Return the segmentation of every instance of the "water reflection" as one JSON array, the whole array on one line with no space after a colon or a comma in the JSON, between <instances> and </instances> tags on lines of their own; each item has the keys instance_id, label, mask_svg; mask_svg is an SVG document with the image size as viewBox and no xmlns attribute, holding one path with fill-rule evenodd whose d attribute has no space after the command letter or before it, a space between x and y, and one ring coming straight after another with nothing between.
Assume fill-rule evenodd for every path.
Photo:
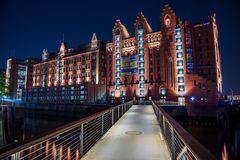
<instances>
[{"instance_id":1,"label":"water reflection","mask_svg":"<svg viewBox=\"0 0 240 160\"><path fill-rule=\"evenodd\" d=\"M46 132L52 129L60 126L74 121L82 118L89 115L91 113L84 113L74 112L70 113L70 112L66 113L58 111L59 112L50 111L24 109L19 107L1 107L0 110L0 147L2 147L9 144L18 142L37 135L41 133ZM48 142L46 144L46 148L49 147Z\"/></svg>"},{"instance_id":2,"label":"water reflection","mask_svg":"<svg viewBox=\"0 0 240 160\"><path fill-rule=\"evenodd\" d=\"M186 109L169 108L165 110L176 120L192 135L211 152L218 158L216 159L228 160L232 159L236 160L240 159L240 111L233 110L231 111L225 111L224 114L225 114L223 118L219 119L210 115L203 110L201 110L201 114L205 116L193 116L193 111L189 115L190 112Z\"/></svg>"},{"instance_id":3,"label":"water reflection","mask_svg":"<svg viewBox=\"0 0 240 160\"><path fill-rule=\"evenodd\" d=\"M228 154L226 145L225 143L223 148L222 155L222 160L228 160Z\"/></svg>"}]
</instances>

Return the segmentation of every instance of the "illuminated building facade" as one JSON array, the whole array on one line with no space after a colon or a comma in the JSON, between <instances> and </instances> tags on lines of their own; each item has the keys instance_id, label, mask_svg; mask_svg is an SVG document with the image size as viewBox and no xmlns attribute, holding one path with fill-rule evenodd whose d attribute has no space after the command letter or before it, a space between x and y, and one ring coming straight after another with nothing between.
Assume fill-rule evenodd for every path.
<instances>
[{"instance_id":1,"label":"illuminated building facade","mask_svg":"<svg viewBox=\"0 0 240 160\"><path fill-rule=\"evenodd\" d=\"M222 78L221 61L218 43L218 30L215 18L215 15L210 17L209 21L193 24L187 21L181 21L170 7L166 5L160 17L160 26L158 31L153 31L142 12L137 17L134 26L134 35L130 36L126 28L119 19L117 20L112 31L112 42L106 43L98 40L95 34L92 36L91 43L86 44L72 48L68 48L64 42L61 44L59 52L50 54L47 50L43 50L41 62L34 64L28 76L32 74L32 77L27 76L27 88L24 93L24 101L32 103L94 103L98 101L114 103L122 102L134 99L139 100L146 100L177 101L181 104L200 105L216 105L222 97ZM7 78L9 73L7 68Z\"/></svg>"},{"instance_id":2,"label":"illuminated building facade","mask_svg":"<svg viewBox=\"0 0 240 160\"><path fill-rule=\"evenodd\" d=\"M42 61L38 63L33 65L33 83L31 87L27 90L24 97L26 102L35 103L72 103L76 104L81 103L88 103L105 102L106 98L106 78L105 74L106 68L105 60L106 52L106 45L103 41L97 40L96 34L93 34L91 41L92 42L72 48L67 48L66 44L62 42L58 53L50 53L45 49L43 50L42 57Z\"/></svg>"},{"instance_id":3,"label":"illuminated building facade","mask_svg":"<svg viewBox=\"0 0 240 160\"><path fill-rule=\"evenodd\" d=\"M14 58L11 58L7 60L6 75L6 83L9 87L8 86L10 97L10 98L18 100L22 100L24 90L30 86L32 86L32 78L33 64L37 63L38 61L38 59L28 59L22 60Z\"/></svg>"},{"instance_id":4,"label":"illuminated building facade","mask_svg":"<svg viewBox=\"0 0 240 160\"><path fill-rule=\"evenodd\" d=\"M130 36L125 26L118 19L116 22L112 31L113 41L107 44L107 98L111 103L134 99L143 100L164 100L177 101L181 104L204 105L214 105L218 103L222 95L222 81L221 60L218 45L218 31L216 23L215 16L211 16L210 20L206 22L196 24L192 24L187 21L184 22L179 19L170 7L166 5L160 18L160 31L153 31L142 12L138 15L134 25L135 36Z\"/></svg>"}]
</instances>

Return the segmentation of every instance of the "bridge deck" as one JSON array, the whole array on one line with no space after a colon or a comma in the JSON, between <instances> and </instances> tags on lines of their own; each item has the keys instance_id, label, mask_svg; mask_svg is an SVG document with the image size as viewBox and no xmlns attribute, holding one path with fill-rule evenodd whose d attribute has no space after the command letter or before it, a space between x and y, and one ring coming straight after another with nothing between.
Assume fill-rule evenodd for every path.
<instances>
[{"instance_id":1,"label":"bridge deck","mask_svg":"<svg viewBox=\"0 0 240 160\"><path fill-rule=\"evenodd\" d=\"M165 141L160 139L160 128L157 120L155 114L151 105L133 105L129 110L109 131L83 158L85 160L170 160L170 154L167 148Z\"/></svg>"}]
</instances>

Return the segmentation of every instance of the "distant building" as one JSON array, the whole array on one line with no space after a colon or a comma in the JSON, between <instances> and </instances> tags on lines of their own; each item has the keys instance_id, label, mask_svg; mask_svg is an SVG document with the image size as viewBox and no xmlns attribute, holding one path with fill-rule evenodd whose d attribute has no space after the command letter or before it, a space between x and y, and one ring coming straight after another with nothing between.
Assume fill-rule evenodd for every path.
<instances>
[{"instance_id":1,"label":"distant building","mask_svg":"<svg viewBox=\"0 0 240 160\"><path fill-rule=\"evenodd\" d=\"M97 40L96 34L93 34L91 41L92 42L72 48L68 48L65 42L61 43L59 52L55 53L50 53L49 54L47 50L43 50L41 62L33 65L33 82L31 88L30 85L24 96L26 102L35 103L72 103L76 104L81 103L88 103L105 102L106 98L106 45L103 41Z\"/></svg>"},{"instance_id":2,"label":"distant building","mask_svg":"<svg viewBox=\"0 0 240 160\"><path fill-rule=\"evenodd\" d=\"M9 90L10 98L20 100L22 99L22 95L24 90L29 86L32 86L32 74L33 64L39 61L36 59L28 59L24 60L13 58L11 58L7 60L6 73L6 83L9 87L8 86Z\"/></svg>"},{"instance_id":3,"label":"distant building","mask_svg":"<svg viewBox=\"0 0 240 160\"><path fill-rule=\"evenodd\" d=\"M112 42L107 44L107 97L110 102L135 99L142 100L163 100L178 101L180 105L186 103L194 105L213 105L217 104L222 95L222 78L221 61L218 43L218 31L215 16L211 16L209 21L196 24L192 24L188 21L182 22L170 7L166 5L160 18L160 31L153 31L142 12L137 17L134 26L134 35L130 36L126 28L119 19L117 20L112 31L113 37Z\"/></svg>"}]
</instances>

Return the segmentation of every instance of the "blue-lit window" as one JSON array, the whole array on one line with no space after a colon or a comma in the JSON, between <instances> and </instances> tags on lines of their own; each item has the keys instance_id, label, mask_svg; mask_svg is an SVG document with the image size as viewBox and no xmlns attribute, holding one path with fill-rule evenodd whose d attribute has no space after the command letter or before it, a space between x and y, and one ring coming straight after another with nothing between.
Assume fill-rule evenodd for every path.
<instances>
[{"instance_id":1,"label":"blue-lit window","mask_svg":"<svg viewBox=\"0 0 240 160\"><path fill-rule=\"evenodd\" d=\"M120 64L120 59L116 60L116 63L119 64Z\"/></svg>"},{"instance_id":2,"label":"blue-lit window","mask_svg":"<svg viewBox=\"0 0 240 160\"><path fill-rule=\"evenodd\" d=\"M140 90L140 95L143 96L144 94L144 90Z\"/></svg>"},{"instance_id":3,"label":"blue-lit window","mask_svg":"<svg viewBox=\"0 0 240 160\"><path fill-rule=\"evenodd\" d=\"M116 89L119 90L120 88L120 86L118 85L116 85Z\"/></svg>"},{"instance_id":4,"label":"blue-lit window","mask_svg":"<svg viewBox=\"0 0 240 160\"><path fill-rule=\"evenodd\" d=\"M140 76L140 81L144 81L144 76Z\"/></svg>"},{"instance_id":5,"label":"blue-lit window","mask_svg":"<svg viewBox=\"0 0 240 160\"><path fill-rule=\"evenodd\" d=\"M142 62L140 62L140 67L143 68L144 67L144 63Z\"/></svg>"},{"instance_id":6,"label":"blue-lit window","mask_svg":"<svg viewBox=\"0 0 240 160\"><path fill-rule=\"evenodd\" d=\"M181 35L181 31L180 28L177 28L176 31L176 35Z\"/></svg>"},{"instance_id":7,"label":"blue-lit window","mask_svg":"<svg viewBox=\"0 0 240 160\"><path fill-rule=\"evenodd\" d=\"M120 78L117 78L116 81L118 83L120 83Z\"/></svg>"},{"instance_id":8,"label":"blue-lit window","mask_svg":"<svg viewBox=\"0 0 240 160\"><path fill-rule=\"evenodd\" d=\"M80 97L80 100L84 100L84 96L82 94Z\"/></svg>"},{"instance_id":9,"label":"blue-lit window","mask_svg":"<svg viewBox=\"0 0 240 160\"><path fill-rule=\"evenodd\" d=\"M117 42L116 45L118 48L120 46L120 42Z\"/></svg>"},{"instance_id":10,"label":"blue-lit window","mask_svg":"<svg viewBox=\"0 0 240 160\"><path fill-rule=\"evenodd\" d=\"M118 79L119 76L120 78L120 73L118 71L116 75Z\"/></svg>"},{"instance_id":11,"label":"blue-lit window","mask_svg":"<svg viewBox=\"0 0 240 160\"><path fill-rule=\"evenodd\" d=\"M140 74L144 74L144 69L141 69L139 70Z\"/></svg>"},{"instance_id":12,"label":"blue-lit window","mask_svg":"<svg viewBox=\"0 0 240 160\"><path fill-rule=\"evenodd\" d=\"M126 91L122 91L122 96L126 96Z\"/></svg>"},{"instance_id":13,"label":"blue-lit window","mask_svg":"<svg viewBox=\"0 0 240 160\"><path fill-rule=\"evenodd\" d=\"M144 83L140 83L140 88L144 88Z\"/></svg>"},{"instance_id":14,"label":"blue-lit window","mask_svg":"<svg viewBox=\"0 0 240 160\"><path fill-rule=\"evenodd\" d=\"M183 69L178 69L178 74L183 74Z\"/></svg>"},{"instance_id":15,"label":"blue-lit window","mask_svg":"<svg viewBox=\"0 0 240 160\"><path fill-rule=\"evenodd\" d=\"M177 62L177 66L182 66L183 65L183 61L182 60L178 60Z\"/></svg>"},{"instance_id":16,"label":"blue-lit window","mask_svg":"<svg viewBox=\"0 0 240 160\"><path fill-rule=\"evenodd\" d=\"M178 43L183 41L180 39L182 38L176 38L176 42L178 42Z\"/></svg>"},{"instance_id":17,"label":"blue-lit window","mask_svg":"<svg viewBox=\"0 0 240 160\"><path fill-rule=\"evenodd\" d=\"M111 91L111 96L114 97L115 95L115 91Z\"/></svg>"},{"instance_id":18,"label":"blue-lit window","mask_svg":"<svg viewBox=\"0 0 240 160\"><path fill-rule=\"evenodd\" d=\"M182 45L177 45L177 48L175 49L180 50L182 49Z\"/></svg>"},{"instance_id":19,"label":"blue-lit window","mask_svg":"<svg viewBox=\"0 0 240 160\"><path fill-rule=\"evenodd\" d=\"M116 49L116 52L120 52L120 48L118 46Z\"/></svg>"},{"instance_id":20,"label":"blue-lit window","mask_svg":"<svg viewBox=\"0 0 240 160\"><path fill-rule=\"evenodd\" d=\"M184 77L178 77L178 83L183 83L184 81Z\"/></svg>"},{"instance_id":21,"label":"blue-lit window","mask_svg":"<svg viewBox=\"0 0 240 160\"><path fill-rule=\"evenodd\" d=\"M177 54L177 58L182 58L182 52L178 52Z\"/></svg>"},{"instance_id":22,"label":"blue-lit window","mask_svg":"<svg viewBox=\"0 0 240 160\"><path fill-rule=\"evenodd\" d=\"M142 54L143 54L143 49L139 49L139 53Z\"/></svg>"},{"instance_id":23,"label":"blue-lit window","mask_svg":"<svg viewBox=\"0 0 240 160\"><path fill-rule=\"evenodd\" d=\"M178 87L178 91L183 92L184 90L184 85L179 85Z\"/></svg>"},{"instance_id":24,"label":"blue-lit window","mask_svg":"<svg viewBox=\"0 0 240 160\"><path fill-rule=\"evenodd\" d=\"M144 56L142 55L140 55L139 58L140 61L143 61L144 60Z\"/></svg>"}]
</instances>

